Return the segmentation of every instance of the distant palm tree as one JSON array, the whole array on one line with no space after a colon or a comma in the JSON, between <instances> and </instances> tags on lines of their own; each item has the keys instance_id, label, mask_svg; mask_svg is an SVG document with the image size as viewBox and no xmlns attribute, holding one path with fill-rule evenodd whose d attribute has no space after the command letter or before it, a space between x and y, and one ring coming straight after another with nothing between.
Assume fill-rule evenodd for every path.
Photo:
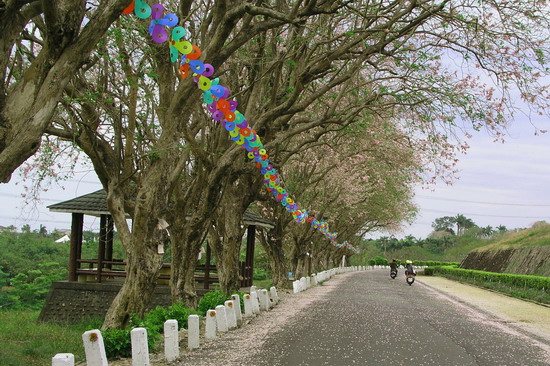
<instances>
[{"instance_id":1,"label":"distant palm tree","mask_svg":"<svg viewBox=\"0 0 550 366\"><path fill-rule=\"evenodd\" d=\"M457 226L457 235L463 235L466 228L467 229L476 226L474 222L470 219L461 214L457 214L457 216L453 219L455 219L455 223Z\"/></svg>"},{"instance_id":2,"label":"distant palm tree","mask_svg":"<svg viewBox=\"0 0 550 366\"><path fill-rule=\"evenodd\" d=\"M484 227L481 229L482 235L488 238L491 237L494 232L493 227L489 225L490 226Z\"/></svg>"},{"instance_id":3,"label":"distant palm tree","mask_svg":"<svg viewBox=\"0 0 550 366\"><path fill-rule=\"evenodd\" d=\"M505 227L507 226L501 225L500 225L495 228L499 231L497 232L503 233L508 231L509 230Z\"/></svg>"}]
</instances>

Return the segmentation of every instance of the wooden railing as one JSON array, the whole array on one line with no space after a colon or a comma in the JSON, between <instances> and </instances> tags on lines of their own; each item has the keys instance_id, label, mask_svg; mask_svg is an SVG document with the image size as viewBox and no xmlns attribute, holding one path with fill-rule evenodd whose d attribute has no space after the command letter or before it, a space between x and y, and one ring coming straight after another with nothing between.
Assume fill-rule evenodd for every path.
<instances>
[{"instance_id":1,"label":"wooden railing","mask_svg":"<svg viewBox=\"0 0 550 366\"><path fill-rule=\"evenodd\" d=\"M99 261L95 259L77 259L77 265L76 274L79 276L93 276L93 280L88 282L102 282L105 278L126 277L125 267L127 263L120 260L106 261L108 260ZM195 267L195 281L202 282L205 289L209 289L210 284L219 282L215 265L209 264L211 265L200 265ZM161 271L158 277L159 283L165 283L167 284L170 279L170 264L163 264ZM87 263L88 268L84 268Z\"/></svg>"}]
</instances>

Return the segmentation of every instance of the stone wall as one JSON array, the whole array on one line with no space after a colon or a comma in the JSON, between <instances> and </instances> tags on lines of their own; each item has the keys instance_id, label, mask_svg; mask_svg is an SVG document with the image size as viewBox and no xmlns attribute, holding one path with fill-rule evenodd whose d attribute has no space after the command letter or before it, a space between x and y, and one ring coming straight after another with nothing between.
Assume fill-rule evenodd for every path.
<instances>
[{"instance_id":1,"label":"stone wall","mask_svg":"<svg viewBox=\"0 0 550 366\"><path fill-rule=\"evenodd\" d=\"M460 267L463 268L488 271L493 272L522 274L544 276L550 276L550 245L545 246L526 247L515 249L492 250L482 251L474 251L469 253L462 263Z\"/></svg>"},{"instance_id":2,"label":"stone wall","mask_svg":"<svg viewBox=\"0 0 550 366\"><path fill-rule=\"evenodd\" d=\"M76 282L61 281L53 283L43 308L39 317L39 321L48 321L73 323L88 319L103 319L106 313L108 308L121 287L123 283L84 283ZM152 302L149 307L153 308L159 305L164 306L169 306L171 302L170 286L157 286L152 297Z\"/></svg>"}]
</instances>

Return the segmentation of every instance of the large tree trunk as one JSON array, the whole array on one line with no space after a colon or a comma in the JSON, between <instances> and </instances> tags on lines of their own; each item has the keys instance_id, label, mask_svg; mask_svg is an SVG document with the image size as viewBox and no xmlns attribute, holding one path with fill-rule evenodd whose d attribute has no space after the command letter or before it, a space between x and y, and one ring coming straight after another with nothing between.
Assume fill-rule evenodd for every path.
<instances>
[{"instance_id":1,"label":"large tree trunk","mask_svg":"<svg viewBox=\"0 0 550 366\"><path fill-rule=\"evenodd\" d=\"M171 211L173 226L171 230L173 234L172 243L172 261L171 290L173 301L181 301L192 307L196 307L198 300L194 278L194 273L200 248L213 216L218 208L219 199L225 179L225 174L230 167L234 158L240 151L236 149L226 154L216 162L216 166L210 169L194 168L200 172L195 178L184 187L176 187L174 197L174 205Z\"/></svg>"},{"instance_id":2,"label":"large tree trunk","mask_svg":"<svg viewBox=\"0 0 550 366\"><path fill-rule=\"evenodd\" d=\"M172 255L171 270L171 292L173 302L183 302L187 307L196 308L198 304L198 296L196 290L196 285L194 275L200 249L202 242L202 234L206 228L198 229L203 226L194 218L187 219L182 211L174 220L171 231L171 251Z\"/></svg>"},{"instance_id":3,"label":"large tree trunk","mask_svg":"<svg viewBox=\"0 0 550 366\"><path fill-rule=\"evenodd\" d=\"M224 294L229 295L236 291L241 287L240 262L240 248L245 228L241 228L242 215L237 212L234 214L226 214L223 218L225 224L225 228L221 243L221 248L217 245L217 250L215 251L216 263L219 278L220 288Z\"/></svg>"},{"instance_id":4,"label":"large tree trunk","mask_svg":"<svg viewBox=\"0 0 550 366\"><path fill-rule=\"evenodd\" d=\"M122 287L113 301L106 315L105 320L103 325L103 329L112 328L122 328L128 325L131 313L135 313L142 317L149 306L150 300L154 291L162 263L162 256L157 253L157 247L159 243L154 237L148 239L136 237L136 242L149 242L149 245L144 245L140 251L135 250L128 253L127 276Z\"/></svg>"},{"instance_id":5,"label":"large tree trunk","mask_svg":"<svg viewBox=\"0 0 550 366\"><path fill-rule=\"evenodd\" d=\"M127 276L122 287L107 312L103 328L124 328L128 323L130 314L135 313L139 316L143 316L148 306L152 295L154 291L163 260L163 254L159 254L159 246L164 246L168 238L166 230L162 227L163 217L163 210L166 205L162 198L166 193L163 185L154 185L149 183L155 180L163 181L162 169L152 169L151 173L137 191L136 203L132 223L132 231L127 227L124 195L121 190L116 187L109 187L107 198L110 210L126 250L127 258L126 272Z\"/></svg>"},{"instance_id":6,"label":"large tree trunk","mask_svg":"<svg viewBox=\"0 0 550 366\"><path fill-rule=\"evenodd\" d=\"M21 11L9 3L7 9L12 10L12 14L3 14L0 21L0 58L4 60L2 65L10 59L10 53L19 33L23 31L30 18L43 12L45 29L43 48L30 66L25 71L20 81L11 86L9 93L5 94L7 85L3 85L6 68L2 69L0 100L0 182L8 182L14 170L35 153L40 145L42 135L50 122L66 85L79 69L113 21L117 19L131 0L119 0L102 3L80 33L79 31L85 12L86 1L58 0L42 7L33 6Z\"/></svg>"},{"instance_id":7,"label":"large tree trunk","mask_svg":"<svg viewBox=\"0 0 550 366\"><path fill-rule=\"evenodd\" d=\"M277 220L276 226L272 229L269 230L265 229L260 236L260 241L269 259L269 263L271 271L271 275L273 286L280 288L290 288L291 286L287 276L289 266L285 257L283 242L284 231L281 225L277 223L281 220Z\"/></svg>"},{"instance_id":8,"label":"large tree trunk","mask_svg":"<svg viewBox=\"0 0 550 366\"><path fill-rule=\"evenodd\" d=\"M240 262L240 252L242 240L245 230L243 223L243 216L247 208L253 200L258 189L254 184L255 177L249 176L242 176L226 185L220 203L220 207L215 216L214 234L219 238L219 244L212 246L216 260L217 269L220 281L220 287L223 292L228 295L237 290L241 287ZM216 238L213 238L212 243L216 243Z\"/></svg>"}]
</instances>

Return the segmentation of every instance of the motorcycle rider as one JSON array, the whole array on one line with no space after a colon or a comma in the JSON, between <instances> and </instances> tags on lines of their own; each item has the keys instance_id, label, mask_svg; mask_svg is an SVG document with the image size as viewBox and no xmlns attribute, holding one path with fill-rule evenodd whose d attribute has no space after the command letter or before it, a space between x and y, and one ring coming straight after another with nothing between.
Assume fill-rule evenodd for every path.
<instances>
[{"instance_id":1,"label":"motorcycle rider","mask_svg":"<svg viewBox=\"0 0 550 366\"><path fill-rule=\"evenodd\" d=\"M412 275L416 275L416 271L413 266L413 262L411 260L407 260L406 262L406 266L405 275L412 274Z\"/></svg>"},{"instance_id":2,"label":"motorcycle rider","mask_svg":"<svg viewBox=\"0 0 550 366\"><path fill-rule=\"evenodd\" d=\"M389 265L390 267L390 272L394 271L393 270L397 271L398 267L398 263L397 263L396 259L392 259L392 263L391 261Z\"/></svg>"}]
</instances>

